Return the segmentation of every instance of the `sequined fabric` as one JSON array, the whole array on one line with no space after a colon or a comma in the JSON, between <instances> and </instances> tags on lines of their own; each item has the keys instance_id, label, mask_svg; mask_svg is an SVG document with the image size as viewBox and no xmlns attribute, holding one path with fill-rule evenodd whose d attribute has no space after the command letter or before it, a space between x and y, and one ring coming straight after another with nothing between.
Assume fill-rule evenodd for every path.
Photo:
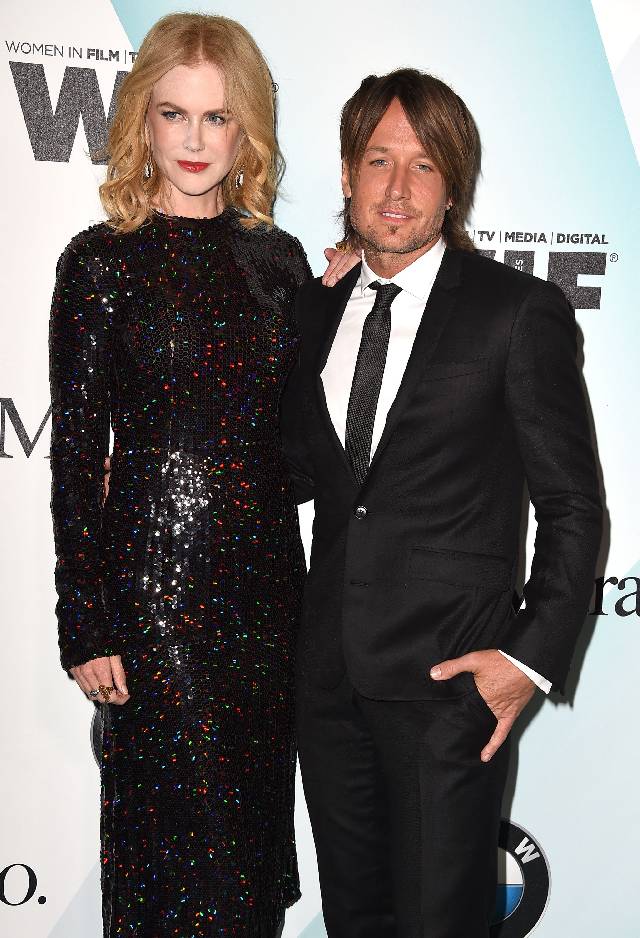
<instances>
[{"instance_id":1,"label":"sequined fabric","mask_svg":"<svg viewBox=\"0 0 640 938\"><path fill-rule=\"evenodd\" d=\"M120 236L101 224L74 238L59 262L50 329L53 418L51 461L61 661L65 668L108 654L122 654L132 699L123 707L105 707L102 764L103 936L146 938L219 936L273 936L280 916L299 895L293 828L294 746L293 742L292 659L304 566L294 501L280 449L277 415L281 392L296 351L297 337L291 317L295 290L310 274L300 243L277 229L244 229L231 208L213 220L157 217L134 233ZM101 505L103 465L112 426L114 438L109 496Z\"/></svg>"}]
</instances>

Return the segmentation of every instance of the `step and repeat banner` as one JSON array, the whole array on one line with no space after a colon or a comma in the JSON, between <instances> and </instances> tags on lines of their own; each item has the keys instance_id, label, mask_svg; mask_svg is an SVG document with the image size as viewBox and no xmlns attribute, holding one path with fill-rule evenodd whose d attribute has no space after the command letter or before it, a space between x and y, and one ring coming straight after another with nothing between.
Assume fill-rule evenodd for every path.
<instances>
[{"instance_id":1,"label":"step and repeat banner","mask_svg":"<svg viewBox=\"0 0 640 938\"><path fill-rule=\"evenodd\" d=\"M635 871L640 822L637 776L640 766L635 718L640 708L640 546L637 539L638 300L640 261L640 4L635 0L535 0L516 4L505 0L409 0L391 9L387 0L299 4L293 0L202 3L178 7L221 13L242 21L264 50L279 88L279 128L288 167L276 213L278 224L301 238L316 273L323 271L322 249L338 237L336 214L340 207L338 131L339 109L365 75L411 64L448 81L468 103L479 125L484 147L483 175L470 228L478 248L503 262L559 283L575 305L608 511L608 532L567 699L537 700L519 725L501 835L499 908L494 936L556 938L632 938L639 932ZM0 935L4 938L85 938L101 934L99 892L99 777L91 746L92 707L59 668L54 610L52 535L49 516L47 325L56 259L73 234L102 217L96 191L105 168L88 157L103 141L118 87L148 26L176 6L163 0L3 0L0 10L0 84L3 106L2 183L0 365L0 629L2 754L0 788ZM284 938L324 937L312 838L300 788L296 819L304 898L287 913ZM308 547L312 508L300 516ZM528 539L529 557L536 525L531 518Z\"/></svg>"}]
</instances>

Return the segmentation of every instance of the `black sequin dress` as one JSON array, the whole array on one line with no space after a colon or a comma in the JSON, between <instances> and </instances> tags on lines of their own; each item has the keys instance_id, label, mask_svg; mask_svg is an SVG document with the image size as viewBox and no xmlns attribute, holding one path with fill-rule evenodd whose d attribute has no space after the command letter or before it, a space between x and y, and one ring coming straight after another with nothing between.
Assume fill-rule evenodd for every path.
<instances>
[{"instance_id":1,"label":"black sequin dress","mask_svg":"<svg viewBox=\"0 0 640 938\"><path fill-rule=\"evenodd\" d=\"M292 655L304 570L295 504L279 445L278 404L298 343L292 315L295 290L310 274L300 243L279 229L244 229L235 210L228 209L212 220L156 216L135 232L121 236L101 224L74 238L59 262L50 333L53 418L51 461L61 659L65 668L108 654L122 654L131 698L125 706L104 706L102 769L103 936L142 938L233 936L272 938L280 916L299 896L293 824L295 753L293 738ZM114 435L109 496L102 507L103 461L109 450L110 426Z\"/></svg>"}]
</instances>

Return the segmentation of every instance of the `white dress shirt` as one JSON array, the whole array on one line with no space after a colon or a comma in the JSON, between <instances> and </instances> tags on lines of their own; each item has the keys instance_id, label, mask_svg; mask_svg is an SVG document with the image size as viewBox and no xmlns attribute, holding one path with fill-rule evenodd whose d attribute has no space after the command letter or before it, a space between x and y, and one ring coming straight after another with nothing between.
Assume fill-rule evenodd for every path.
<instances>
[{"instance_id":1,"label":"white dress shirt","mask_svg":"<svg viewBox=\"0 0 640 938\"><path fill-rule=\"evenodd\" d=\"M373 429L371 455L374 454L381 437L389 410L397 394L426 304L441 263L445 247L441 238L432 248L391 279L380 278L370 269L363 256L361 274L348 301L322 374L322 379L328 410L339 439L345 445L347 409L364 322L374 303L376 292L369 287L372 282L393 283L402 288L402 292L394 299L391 308L391 330L387 355ZM547 694L551 688L551 683L533 670L505 653L500 652Z\"/></svg>"}]
</instances>

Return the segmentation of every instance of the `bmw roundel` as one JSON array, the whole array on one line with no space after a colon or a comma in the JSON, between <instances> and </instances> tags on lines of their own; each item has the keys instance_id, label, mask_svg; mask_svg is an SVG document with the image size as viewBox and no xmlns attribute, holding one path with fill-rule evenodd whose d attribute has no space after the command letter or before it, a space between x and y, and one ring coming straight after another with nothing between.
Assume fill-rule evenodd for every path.
<instances>
[{"instance_id":1,"label":"bmw roundel","mask_svg":"<svg viewBox=\"0 0 640 938\"><path fill-rule=\"evenodd\" d=\"M491 930L491 938L526 938L540 921L546 908L550 889L550 875L548 862L539 844L526 830L503 818L500 827L498 869L498 888L495 915Z\"/></svg>"}]
</instances>

